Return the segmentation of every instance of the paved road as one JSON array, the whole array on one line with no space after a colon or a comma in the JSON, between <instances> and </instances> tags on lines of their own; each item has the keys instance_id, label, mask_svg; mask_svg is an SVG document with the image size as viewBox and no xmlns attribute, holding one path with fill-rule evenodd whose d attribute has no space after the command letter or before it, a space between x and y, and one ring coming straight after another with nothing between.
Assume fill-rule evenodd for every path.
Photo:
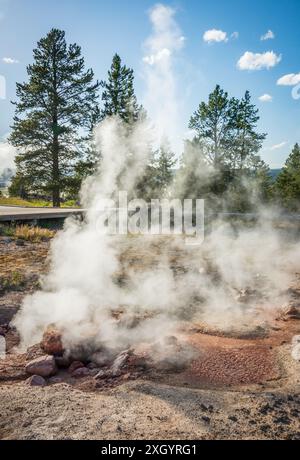
<instances>
[{"instance_id":1,"label":"paved road","mask_svg":"<svg viewBox=\"0 0 300 460\"><path fill-rule=\"evenodd\" d=\"M28 207L6 206L0 206L0 221L26 220L32 220L36 219L38 220L43 219L47 219L64 218L72 214L82 214L83 210L75 208L50 208Z\"/></svg>"}]
</instances>

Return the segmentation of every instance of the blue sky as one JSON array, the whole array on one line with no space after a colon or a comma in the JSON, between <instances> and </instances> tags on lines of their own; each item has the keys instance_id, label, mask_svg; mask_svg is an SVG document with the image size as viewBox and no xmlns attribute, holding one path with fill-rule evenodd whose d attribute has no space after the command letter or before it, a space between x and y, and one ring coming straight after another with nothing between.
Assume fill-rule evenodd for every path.
<instances>
[{"instance_id":1,"label":"blue sky","mask_svg":"<svg viewBox=\"0 0 300 460\"><path fill-rule=\"evenodd\" d=\"M248 89L260 110L261 119L259 125L260 130L269 133L260 155L273 167L280 167L285 160L293 144L300 140L300 100L292 97L291 92L299 78L300 67L298 45L300 41L300 0L294 0L225 0L179 0L162 2L176 11L175 19L185 39L184 44L176 54L173 62L175 73L180 112L179 117L182 133L186 133L189 117L198 105L218 83L232 95L239 97ZM145 89L145 80L143 72L143 58L145 51L142 45L151 33L151 24L149 20L149 10L156 2L145 0L0 0L0 74L6 78L7 96L5 100L0 99L0 138L9 132L14 110L9 101L15 98L15 82L26 80L26 65L32 61L32 51L37 41L53 27L65 29L68 41L80 44L88 66L93 68L97 79L104 79L114 53L118 52L126 64L135 70L135 85L138 98L143 101ZM296 74L282 80L286 85L277 85L278 80L288 74ZM263 95L272 96L272 101L258 100ZM261 39L269 30L268 39ZM243 55L241 66L236 65Z\"/></svg>"}]
</instances>

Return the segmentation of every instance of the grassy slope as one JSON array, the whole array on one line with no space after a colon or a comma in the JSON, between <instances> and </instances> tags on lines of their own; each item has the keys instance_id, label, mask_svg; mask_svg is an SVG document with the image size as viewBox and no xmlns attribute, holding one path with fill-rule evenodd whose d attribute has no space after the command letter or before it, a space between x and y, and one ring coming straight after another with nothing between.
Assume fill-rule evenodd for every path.
<instances>
[{"instance_id":1,"label":"grassy slope","mask_svg":"<svg viewBox=\"0 0 300 460\"><path fill-rule=\"evenodd\" d=\"M51 207L53 202L37 199L29 200L25 200L18 197L5 197L0 195L0 205L12 206L37 207ZM61 203L61 207L79 207L75 205L75 201L71 201L71 200L64 203Z\"/></svg>"}]
</instances>

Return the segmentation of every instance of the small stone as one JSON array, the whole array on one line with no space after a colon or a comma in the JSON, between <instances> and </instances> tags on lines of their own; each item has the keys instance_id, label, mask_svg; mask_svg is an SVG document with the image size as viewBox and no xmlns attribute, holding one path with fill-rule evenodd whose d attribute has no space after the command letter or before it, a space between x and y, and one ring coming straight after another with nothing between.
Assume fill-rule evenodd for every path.
<instances>
[{"instance_id":1,"label":"small stone","mask_svg":"<svg viewBox=\"0 0 300 460\"><path fill-rule=\"evenodd\" d=\"M72 377L81 378L81 377L85 377L90 375L90 370L88 368L84 367L82 367L75 369L72 373Z\"/></svg>"},{"instance_id":2,"label":"small stone","mask_svg":"<svg viewBox=\"0 0 300 460\"><path fill-rule=\"evenodd\" d=\"M234 422L238 422L236 421L238 420L236 416L228 416L228 419Z\"/></svg>"},{"instance_id":3,"label":"small stone","mask_svg":"<svg viewBox=\"0 0 300 460\"><path fill-rule=\"evenodd\" d=\"M42 376L38 375L33 375L27 379L26 382L28 385L33 386L44 386L46 385L46 381L45 380Z\"/></svg>"},{"instance_id":4,"label":"small stone","mask_svg":"<svg viewBox=\"0 0 300 460\"><path fill-rule=\"evenodd\" d=\"M210 423L210 418L206 416L202 416L202 420L206 422L206 423Z\"/></svg>"},{"instance_id":5,"label":"small stone","mask_svg":"<svg viewBox=\"0 0 300 460\"><path fill-rule=\"evenodd\" d=\"M16 245L19 246L24 246L25 244L24 240L20 239L17 239L15 242Z\"/></svg>"},{"instance_id":6,"label":"small stone","mask_svg":"<svg viewBox=\"0 0 300 460\"><path fill-rule=\"evenodd\" d=\"M57 369L54 357L53 356L45 355L47 356L42 356L33 360L28 363L25 367L26 372L30 374L35 375L35 374L43 377L47 377L53 375L57 372Z\"/></svg>"},{"instance_id":7,"label":"small stone","mask_svg":"<svg viewBox=\"0 0 300 460\"><path fill-rule=\"evenodd\" d=\"M83 363L79 361L73 361L69 367L68 370L69 373L71 374L77 369L85 367Z\"/></svg>"}]
</instances>

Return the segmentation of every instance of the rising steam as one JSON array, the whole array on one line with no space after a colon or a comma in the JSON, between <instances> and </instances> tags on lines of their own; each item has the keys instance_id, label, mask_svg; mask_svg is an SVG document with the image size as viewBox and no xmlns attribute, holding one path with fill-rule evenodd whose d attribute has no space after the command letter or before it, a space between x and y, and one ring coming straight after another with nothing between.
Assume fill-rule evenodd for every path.
<instances>
[{"instance_id":1,"label":"rising steam","mask_svg":"<svg viewBox=\"0 0 300 460\"><path fill-rule=\"evenodd\" d=\"M19 332L23 347L38 342L47 326L53 323L63 333L64 346L71 349L79 344L91 341L94 348L104 345L108 348L120 349L143 342L153 342L177 333L180 326L186 322L204 322L211 326L229 330L242 326L251 327L271 318L275 310L288 301L287 290L299 261L300 250L287 242L273 228L269 214L264 211L255 225L245 227L239 231L225 222L217 221L206 236L205 242L200 247L186 246L182 237L143 237L111 236L100 231L104 224L99 213L104 199L114 198L120 189L133 193L137 180L142 176L149 158L149 147L153 142L154 133L147 121L141 120L129 131L117 117L104 120L95 130L95 144L103 156L98 171L83 184L81 198L87 214L83 223L70 217L52 242L50 256L51 264L49 273L43 278L41 290L25 298L22 308L13 321ZM154 32L145 44L148 53L144 58L148 87L145 98L151 106L155 124L159 129L159 136L166 134L172 140L177 126L176 87L172 67L173 54L181 48L184 40L174 18L174 10L159 4L149 13Z\"/></svg>"}]
</instances>

